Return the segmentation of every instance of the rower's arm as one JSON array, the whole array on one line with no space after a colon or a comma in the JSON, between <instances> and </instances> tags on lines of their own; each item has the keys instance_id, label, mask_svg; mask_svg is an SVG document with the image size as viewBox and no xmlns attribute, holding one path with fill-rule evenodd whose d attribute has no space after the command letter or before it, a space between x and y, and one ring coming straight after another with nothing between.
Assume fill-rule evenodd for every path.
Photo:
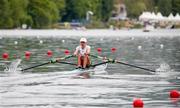
<instances>
[{"instance_id":1,"label":"rower's arm","mask_svg":"<svg viewBox=\"0 0 180 108\"><path fill-rule=\"evenodd\" d=\"M87 55L89 55L91 51L91 47L89 47L86 52Z\"/></svg>"},{"instance_id":2,"label":"rower's arm","mask_svg":"<svg viewBox=\"0 0 180 108\"><path fill-rule=\"evenodd\" d=\"M76 48L75 52L74 50L74 55L77 55L78 53L78 48Z\"/></svg>"}]
</instances>

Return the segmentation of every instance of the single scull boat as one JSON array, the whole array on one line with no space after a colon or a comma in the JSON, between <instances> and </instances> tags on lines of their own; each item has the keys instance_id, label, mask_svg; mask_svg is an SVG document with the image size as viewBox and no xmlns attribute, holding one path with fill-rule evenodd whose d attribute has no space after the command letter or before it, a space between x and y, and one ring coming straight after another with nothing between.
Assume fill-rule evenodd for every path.
<instances>
[{"instance_id":1,"label":"single scull boat","mask_svg":"<svg viewBox=\"0 0 180 108\"><path fill-rule=\"evenodd\" d=\"M84 69L76 69L66 74L75 74L79 77L86 78L90 78L90 75L93 73L100 71L101 70L97 70L99 69L95 67L101 66L104 66L101 71L106 69L108 63L113 63L120 64L136 68L148 71L151 73L155 73L157 71L149 69L142 67L138 66L123 62L119 61L118 60L104 57L91 54L90 55L90 56L95 58L98 59L102 60L102 62L95 64L91 64L88 68ZM77 64L69 62L67 62L64 60L74 57L74 55L68 55L70 56L66 56L61 58L56 59L56 62L49 61L49 62L44 63L30 67L29 68L21 69L21 71L25 71L31 69L45 65L55 63L65 64L72 65L76 66Z\"/></svg>"}]
</instances>

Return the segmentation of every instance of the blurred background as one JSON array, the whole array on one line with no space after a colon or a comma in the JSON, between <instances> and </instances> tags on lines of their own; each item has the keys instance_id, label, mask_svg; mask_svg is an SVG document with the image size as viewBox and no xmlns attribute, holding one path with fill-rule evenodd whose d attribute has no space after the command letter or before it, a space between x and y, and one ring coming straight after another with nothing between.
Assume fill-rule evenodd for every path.
<instances>
[{"instance_id":1,"label":"blurred background","mask_svg":"<svg viewBox=\"0 0 180 108\"><path fill-rule=\"evenodd\" d=\"M45 29L50 28L65 29L75 29L98 28L107 28L116 29L129 28L127 29L136 28L140 28L147 27L152 29L157 28L180 28L180 15L179 17L180 9L180 0L0 0L0 28L3 29Z\"/></svg>"},{"instance_id":2,"label":"blurred background","mask_svg":"<svg viewBox=\"0 0 180 108\"><path fill-rule=\"evenodd\" d=\"M180 108L180 46L180 0L0 0L0 90L0 108L131 108L136 98L143 100L145 108ZM147 69L156 70L154 73L129 66L117 64L108 64L108 68L101 66L100 70L94 69L90 79L73 78L79 75L76 71L75 66L64 65L59 63L46 65L41 65L49 61L54 58L65 56L66 52L73 53L75 49L79 44L80 37L86 37L90 46L92 54L98 55L119 60L123 62ZM24 72L18 70L39 65L40 67L31 69ZM67 62L77 63L77 58L67 60ZM100 60L90 58L93 64L100 62ZM98 52L99 48L103 52ZM176 95L170 95L171 93Z\"/></svg>"}]
</instances>

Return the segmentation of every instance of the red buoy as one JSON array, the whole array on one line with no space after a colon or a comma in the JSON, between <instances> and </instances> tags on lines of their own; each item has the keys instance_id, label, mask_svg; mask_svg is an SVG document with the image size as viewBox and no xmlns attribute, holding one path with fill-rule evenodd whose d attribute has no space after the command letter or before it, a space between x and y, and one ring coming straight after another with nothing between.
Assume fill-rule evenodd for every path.
<instances>
[{"instance_id":1,"label":"red buoy","mask_svg":"<svg viewBox=\"0 0 180 108\"><path fill-rule=\"evenodd\" d=\"M98 53L101 53L102 52L102 48L97 48Z\"/></svg>"},{"instance_id":2,"label":"red buoy","mask_svg":"<svg viewBox=\"0 0 180 108\"><path fill-rule=\"evenodd\" d=\"M171 90L169 96L170 94L170 98L180 98L180 94L179 91L175 90Z\"/></svg>"},{"instance_id":3,"label":"red buoy","mask_svg":"<svg viewBox=\"0 0 180 108\"><path fill-rule=\"evenodd\" d=\"M31 56L31 53L28 51L26 51L25 54L25 56Z\"/></svg>"},{"instance_id":4,"label":"red buoy","mask_svg":"<svg viewBox=\"0 0 180 108\"><path fill-rule=\"evenodd\" d=\"M111 47L111 51L112 53L116 52L117 49L113 47L112 49Z\"/></svg>"},{"instance_id":5,"label":"red buoy","mask_svg":"<svg viewBox=\"0 0 180 108\"><path fill-rule=\"evenodd\" d=\"M31 55L31 52L27 51L25 51L25 56L26 60L29 60Z\"/></svg>"},{"instance_id":6,"label":"red buoy","mask_svg":"<svg viewBox=\"0 0 180 108\"><path fill-rule=\"evenodd\" d=\"M136 108L143 108L144 106L144 104L142 100L140 99L135 99L133 102L133 107Z\"/></svg>"},{"instance_id":7,"label":"red buoy","mask_svg":"<svg viewBox=\"0 0 180 108\"><path fill-rule=\"evenodd\" d=\"M66 49L64 52L65 55L69 55L70 51Z\"/></svg>"},{"instance_id":8,"label":"red buoy","mask_svg":"<svg viewBox=\"0 0 180 108\"><path fill-rule=\"evenodd\" d=\"M9 58L9 54L7 53L3 53L2 56L3 59L8 59Z\"/></svg>"},{"instance_id":9,"label":"red buoy","mask_svg":"<svg viewBox=\"0 0 180 108\"><path fill-rule=\"evenodd\" d=\"M50 57L53 55L53 52L50 50L47 51L47 56Z\"/></svg>"},{"instance_id":10,"label":"red buoy","mask_svg":"<svg viewBox=\"0 0 180 108\"><path fill-rule=\"evenodd\" d=\"M170 98L170 99L174 104L178 104L177 103L180 99L180 95L179 91L175 90L171 90L169 94Z\"/></svg>"}]
</instances>

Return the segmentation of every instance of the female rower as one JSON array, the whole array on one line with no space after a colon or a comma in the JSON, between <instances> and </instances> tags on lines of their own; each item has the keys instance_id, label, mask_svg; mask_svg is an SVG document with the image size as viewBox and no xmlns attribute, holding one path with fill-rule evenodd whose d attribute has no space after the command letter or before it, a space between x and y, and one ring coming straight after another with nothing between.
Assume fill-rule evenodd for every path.
<instances>
[{"instance_id":1,"label":"female rower","mask_svg":"<svg viewBox=\"0 0 180 108\"><path fill-rule=\"evenodd\" d=\"M78 66L77 64L78 68L86 69L84 68L87 68L90 64L91 63L90 60L89 56L91 49L92 48L88 45L87 44L87 39L85 38L81 38L80 41L80 45L76 47L76 49L74 53L74 55L78 57Z\"/></svg>"}]
</instances>

